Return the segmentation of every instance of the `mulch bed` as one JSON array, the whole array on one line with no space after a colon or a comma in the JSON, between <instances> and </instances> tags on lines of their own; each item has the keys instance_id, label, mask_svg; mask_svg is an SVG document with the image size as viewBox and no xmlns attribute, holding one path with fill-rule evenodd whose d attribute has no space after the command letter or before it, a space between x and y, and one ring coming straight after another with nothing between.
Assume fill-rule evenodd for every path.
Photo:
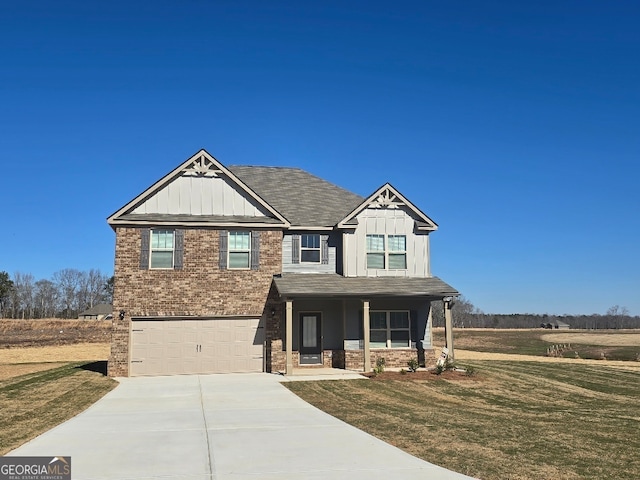
<instances>
[{"instance_id":1,"label":"mulch bed","mask_svg":"<svg viewBox=\"0 0 640 480\"><path fill-rule=\"evenodd\" d=\"M365 374L370 380L379 381L421 381L444 380L454 380L458 381L473 380L477 380L477 375L467 375L466 371L458 370L448 370L444 371L439 375L432 370L427 370L421 369L415 372L409 372L403 373L396 371L387 371L377 374L372 373Z\"/></svg>"}]
</instances>

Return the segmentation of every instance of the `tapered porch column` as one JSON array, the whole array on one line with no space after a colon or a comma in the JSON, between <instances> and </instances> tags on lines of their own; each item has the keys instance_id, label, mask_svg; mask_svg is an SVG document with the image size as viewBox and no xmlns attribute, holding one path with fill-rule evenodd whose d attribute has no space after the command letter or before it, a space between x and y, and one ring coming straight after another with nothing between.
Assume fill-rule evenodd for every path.
<instances>
[{"instance_id":1,"label":"tapered porch column","mask_svg":"<svg viewBox=\"0 0 640 480\"><path fill-rule=\"evenodd\" d=\"M363 300L363 339L364 361L364 371L367 372L371 371L370 344L370 302L367 300Z\"/></svg>"},{"instance_id":2,"label":"tapered porch column","mask_svg":"<svg viewBox=\"0 0 640 480\"><path fill-rule=\"evenodd\" d=\"M444 311L445 321L445 334L446 346L448 350L448 354L451 360L455 360L454 351L453 341L452 318L452 313L451 309L453 305L454 301L452 297L445 297L443 300Z\"/></svg>"},{"instance_id":3,"label":"tapered porch column","mask_svg":"<svg viewBox=\"0 0 640 480\"><path fill-rule=\"evenodd\" d=\"M293 323L292 316L293 318L292 300L286 300L285 316L286 324L285 328L286 344L286 364L285 375L293 375L293 356L292 351Z\"/></svg>"}]
</instances>

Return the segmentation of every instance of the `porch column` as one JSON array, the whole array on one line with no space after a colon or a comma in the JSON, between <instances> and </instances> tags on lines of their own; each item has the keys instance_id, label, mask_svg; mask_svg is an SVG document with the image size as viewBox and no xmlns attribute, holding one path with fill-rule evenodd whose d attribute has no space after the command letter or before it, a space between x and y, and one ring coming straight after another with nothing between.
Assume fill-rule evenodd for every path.
<instances>
[{"instance_id":1,"label":"porch column","mask_svg":"<svg viewBox=\"0 0 640 480\"><path fill-rule=\"evenodd\" d=\"M448 354L452 361L455 359L454 352L453 340L452 319L452 314L451 309L453 305L454 301L452 297L444 297L443 300L444 311L445 321L445 330L446 346L448 349Z\"/></svg>"},{"instance_id":2,"label":"porch column","mask_svg":"<svg viewBox=\"0 0 640 480\"><path fill-rule=\"evenodd\" d=\"M293 328L292 300L286 300L285 316L286 322L286 328L285 326L286 334L286 364L285 375L293 375L293 363L292 346Z\"/></svg>"},{"instance_id":3,"label":"porch column","mask_svg":"<svg viewBox=\"0 0 640 480\"><path fill-rule=\"evenodd\" d=\"M371 371L370 344L370 302L367 300L363 300L363 339L364 361L364 371L367 372Z\"/></svg>"}]
</instances>

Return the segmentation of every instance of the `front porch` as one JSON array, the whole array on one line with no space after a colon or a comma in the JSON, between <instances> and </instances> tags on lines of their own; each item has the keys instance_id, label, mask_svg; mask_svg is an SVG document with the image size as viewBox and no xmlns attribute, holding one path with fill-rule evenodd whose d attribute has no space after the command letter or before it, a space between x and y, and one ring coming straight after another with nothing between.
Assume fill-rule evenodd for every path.
<instances>
[{"instance_id":1,"label":"front porch","mask_svg":"<svg viewBox=\"0 0 640 480\"><path fill-rule=\"evenodd\" d=\"M449 286L436 278L346 278L338 275L320 274L313 275L288 274L274 278L265 312L267 317L266 346L266 371L291 375L303 370L334 369L369 372L382 357L387 368L407 368L408 361L417 360L420 366L435 366L436 357L431 337L431 301L449 298L458 293ZM445 311L450 320L451 301L444 301Z\"/></svg>"}]
</instances>

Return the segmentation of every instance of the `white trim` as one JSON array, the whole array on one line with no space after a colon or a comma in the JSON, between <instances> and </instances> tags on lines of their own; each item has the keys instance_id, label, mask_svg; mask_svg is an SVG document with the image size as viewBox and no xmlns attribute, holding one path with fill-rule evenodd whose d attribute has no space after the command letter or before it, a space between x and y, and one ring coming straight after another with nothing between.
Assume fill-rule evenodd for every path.
<instances>
[{"instance_id":1,"label":"white trim","mask_svg":"<svg viewBox=\"0 0 640 480\"><path fill-rule=\"evenodd\" d=\"M401 349L410 348L412 343L411 336L411 314L409 310L371 310L369 315L376 313L385 313L386 319L386 347L371 347L372 349L381 350ZM391 331L408 331L408 339L407 344L400 347L393 347L391 344ZM391 328L391 313L406 313L408 320L408 326L406 329L402 328ZM370 335L374 332L380 332L384 330L380 329L370 328ZM371 339L369 343L373 343Z\"/></svg>"},{"instance_id":2,"label":"white trim","mask_svg":"<svg viewBox=\"0 0 640 480\"><path fill-rule=\"evenodd\" d=\"M408 271L407 234L367 233L365 236L365 268L368 270L404 271ZM369 250L367 246L367 237L383 237L384 244L383 245L383 250ZM405 241L405 247L404 251L396 251L390 249L389 237L404 237ZM405 268L391 268L390 265L389 256L394 254L397 255L404 255L405 263ZM370 267L368 262L369 254L383 255L383 262L384 264L382 268L374 267Z\"/></svg>"},{"instance_id":3,"label":"white trim","mask_svg":"<svg viewBox=\"0 0 640 480\"><path fill-rule=\"evenodd\" d=\"M179 227L224 227L241 229L244 228L260 229L267 230L271 228L273 230L280 230L284 227L282 224L274 223L250 223L228 222L215 222L189 221L154 221L142 220L138 221L124 220L115 220L109 225L123 227L156 226Z\"/></svg>"},{"instance_id":4,"label":"white trim","mask_svg":"<svg viewBox=\"0 0 640 480\"><path fill-rule=\"evenodd\" d=\"M404 205L418 217L425 222L427 226L418 228L422 231L437 231L438 225L407 199L396 189L390 183L386 183L372 194L338 223L337 228L355 228L355 226L347 224L352 220L361 212L368 207L378 203L378 198L382 195L387 195L392 194L395 198L388 205Z\"/></svg>"},{"instance_id":5,"label":"white trim","mask_svg":"<svg viewBox=\"0 0 640 480\"><path fill-rule=\"evenodd\" d=\"M322 236L318 233L306 234L308 233L300 233L300 240L299 263L302 264L314 264L314 265L322 263ZM303 236L314 236L318 237L318 248L303 247ZM302 251L318 251L318 261L307 261L303 260Z\"/></svg>"},{"instance_id":6,"label":"white trim","mask_svg":"<svg viewBox=\"0 0 640 480\"><path fill-rule=\"evenodd\" d=\"M141 204L154 194L180 176L187 169L191 169L192 164L202 161L203 157L213 164L216 169L210 169L211 172L218 172L227 178L273 215L281 223L273 225L276 226L290 228L290 222L256 193L252 190L230 171L204 149L201 149L171 172L163 177L136 197L107 218L107 222L111 225L121 224L119 217L131 211ZM145 225L150 223L144 222L134 222L127 220L124 224L137 225ZM201 226L196 223L189 222L185 225ZM156 222L152 224L159 224L163 222ZM210 222L204 225L212 225Z\"/></svg>"},{"instance_id":7,"label":"white trim","mask_svg":"<svg viewBox=\"0 0 640 480\"><path fill-rule=\"evenodd\" d=\"M175 242L176 238L175 233L175 229L161 228L157 228L155 229L151 229L149 233L149 258L148 260L149 270L173 270L175 266ZM153 238L154 232L170 232L172 236L172 245L171 249L165 248L153 248ZM152 259L154 250L157 252L171 252L171 267L152 267Z\"/></svg>"},{"instance_id":8,"label":"white trim","mask_svg":"<svg viewBox=\"0 0 640 480\"><path fill-rule=\"evenodd\" d=\"M232 231L228 231L227 238L227 270L251 270L251 258L252 236L252 232L244 230L234 230ZM246 250L234 249L232 252L231 243L231 238L232 234L237 234L239 233L248 234L249 239L248 244L248 249ZM246 252L248 255L248 263L246 267L231 267L231 253L244 253Z\"/></svg>"}]
</instances>

